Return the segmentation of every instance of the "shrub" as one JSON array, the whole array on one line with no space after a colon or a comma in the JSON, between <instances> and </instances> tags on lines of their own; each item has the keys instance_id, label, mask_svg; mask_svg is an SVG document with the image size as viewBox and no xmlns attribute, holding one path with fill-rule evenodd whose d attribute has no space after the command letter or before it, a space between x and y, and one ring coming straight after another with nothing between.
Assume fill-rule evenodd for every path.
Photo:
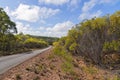
<instances>
[{"instance_id":1,"label":"shrub","mask_svg":"<svg viewBox=\"0 0 120 80\"><path fill-rule=\"evenodd\" d=\"M73 71L73 64L69 62L65 61L67 62L64 62L62 66L61 66L63 71L67 73L72 73Z\"/></svg>"},{"instance_id":2,"label":"shrub","mask_svg":"<svg viewBox=\"0 0 120 80\"><path fill-rule=\"evenodd\" d=\"M116 52L118 54L120 52L119 48L120 50L120 11L119 11L115 13L114 14L101 17L97 18L93 18L89 20L86 20L82 22L81 23L76 25L70 30L69 31L67 36L66 37L62 37L59 41L54 44L54 52L58 55L62 55L62 57L66 58L65 55L66 57L68 53L72 53L72 55L76 55L82 56L88 59L93 63L98 65L102 65L102 59L105 55L103 54L106 53L111 54L111 50L112 52Z\"/></svg>"}]
</instances>

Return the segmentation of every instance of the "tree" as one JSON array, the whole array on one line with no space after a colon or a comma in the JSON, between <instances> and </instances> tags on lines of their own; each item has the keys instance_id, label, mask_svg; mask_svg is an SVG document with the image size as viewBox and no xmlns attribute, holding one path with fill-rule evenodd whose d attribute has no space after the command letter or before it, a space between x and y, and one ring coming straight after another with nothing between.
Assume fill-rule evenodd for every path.
<instances>
[{"instance_id":1,"label":"tree","mask_svg":"<svg viewBox=\"0 0 120 80\"><path fill-rule=\"evenodd\" d=\"M0 10L0 51L8 51L12 49L8 46L11 46L12 45L11 40L12 42L11 38L12 40L14 38L13 34L13 33L17 33L16 24L12 21L11 21L9 17L6 13L1 7ZM13 38L12 38L12 37L13 37Z\"/></svg>"},{"instance_id":2,"label":"tree","mask_svg":"<svg viewBox=\"0 0 120 80\"><path fill-rule=\"evenodd\" d=\"M10 20L9 16L7 15L5 11L1 8L0 9L0 33L3 34L16 33L17 33L17 30L15 26L16 26L16 24Z\"/></svg>"}]
</instances>

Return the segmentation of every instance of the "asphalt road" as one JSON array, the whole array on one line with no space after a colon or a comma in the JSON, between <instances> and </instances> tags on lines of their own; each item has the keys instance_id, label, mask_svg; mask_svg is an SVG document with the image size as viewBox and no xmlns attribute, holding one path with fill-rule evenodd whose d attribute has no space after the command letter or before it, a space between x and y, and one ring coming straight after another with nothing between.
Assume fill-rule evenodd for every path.
<instances>
[{"instance_id":1,"label":"asphalt road","mask_svg":"<svg viewBox=\"0 0 120 80\"><path fill-rule=\"evenodd\" d=\"M44 51L45 51L51 48L52 47L48 47L48 48L37 50L25 53L13 55L0 57L0 74L4 73L5 72L11 68L16 66L21 63L37 55L43 52Z\"/></svg>"}]
</instances>

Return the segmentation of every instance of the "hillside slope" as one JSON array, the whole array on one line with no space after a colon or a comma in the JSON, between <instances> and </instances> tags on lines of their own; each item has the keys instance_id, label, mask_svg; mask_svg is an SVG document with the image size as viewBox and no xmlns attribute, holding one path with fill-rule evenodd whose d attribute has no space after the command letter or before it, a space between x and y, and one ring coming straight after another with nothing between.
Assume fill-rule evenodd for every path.
<instances>
[{"instance_id":1,"label":"hillside slope","mask_svg":"<svg viewBox=\"0 0 120 80\"><path fill-rule=\"evenodd\" d=\"M118 80L118 78L117 76L112 74L110 71L96 67L97 66L92 65L89 63L85 61L84 60L82 57L73 56L73 58L72 65L73 65L71 69L71 65L68 63L65 62L67 61L62 58L52 53L52 49L51 49L47 51L46 51L39 55L19 65L13 68L7 72L0 76L0 80ZM67 64L64 64L65 63Z\"/></svg>"}]
</instances>

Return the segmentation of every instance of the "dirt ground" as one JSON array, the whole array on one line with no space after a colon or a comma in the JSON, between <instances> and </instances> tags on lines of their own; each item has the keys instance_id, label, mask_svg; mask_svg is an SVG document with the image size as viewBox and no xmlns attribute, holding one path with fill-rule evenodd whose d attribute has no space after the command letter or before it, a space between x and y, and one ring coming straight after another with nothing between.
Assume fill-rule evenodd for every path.
<instances>
[{"instance_id":1,"label":"dirt ground","mask_svg":"<svg viewBox=\"0 0 120 80\"><path fill-rule=\"evenodd\" d=\"M70 73L64 72L62 68L61 67L62 63L64 63L64 60L63 60L57 56L51 57L52 51L52 49L50 49L32 58L17 66L9 70L5 73L1 75L0 76L0 80L117 80L117 76L112 74L110 71L102 69L100 69L95 66L86 64L82 58L76 56L76 58L74 55L73 59L74 57L73 63L74 67L73 65L74 72L72 73Z\"/></svg>"}]
</instances>

